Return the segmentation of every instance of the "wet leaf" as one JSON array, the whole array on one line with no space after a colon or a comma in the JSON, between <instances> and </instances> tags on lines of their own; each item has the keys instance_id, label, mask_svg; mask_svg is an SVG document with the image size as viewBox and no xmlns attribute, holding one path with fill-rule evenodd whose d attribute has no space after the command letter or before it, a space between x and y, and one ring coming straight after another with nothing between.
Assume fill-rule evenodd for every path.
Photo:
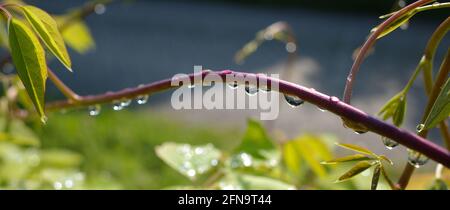
<instances>
[{"instance_id":1,"label":"wet leaf","mask_svg":"<svg viewBox=\"0 0 450 210\"><path fill-rule=\"evenodd\" d=\"M283 159L287 169L294 173L298 177L301 173L302 158L298 151L297 151L295 143L291 142L289 142L283 145Z\"/></svg>"},{"instance_id":2,"label":"wet leaf","mask_svg":"<svg viewBox=\"0 0 450 210\"><path fill-rule=\"evenodd\" d=\"M381 32L381 34L376 38L379 39L387 35L395 30L404 24L406 24L410 18L414 16L415 14L414 12L410 12L406 14L405 14L393 22ZM378 27L371 29L371 32L374 32Z\"/></svg>"},{"instance_id":3,"label":"wet leaf","mask_svg":"<svg viewBox=\"0 0 450 210\"><path fill-rule=\"evenodd\" d=\"M424 125L424 129L428 129L433 127L435 126L443 120L448 118L450 113L450 78L448 78L446 82L438 96L430 112L425 121Z\"/></svg>"},{"instance_id":4,"label":"wet leaf","mask_svg":"<svg viewBox=\"0 0 450 210\"><path fill-rule=\"evenodd\" d=\"M44 11L38 8L33 6L28 5L21 7L23 9L25 16L35 31L40 37L47 47L61 62L67 69L71 71L71 61L68 53L63 39L58 29L58 26L55 20L48 14Z\"/></svg>"},{"instance_id":5,"label":"wet leaf","mask_svg":"<svg viewBox=\"0 0 450 210\"><path fill-rule=\"evenodd\" d=\"M62 35L68 46L72 48L76 51L81 54L87 53L90 49L91 50L95 48L95 43L90 31L87 25L81 20L76 20L69 23L71 24L66 25L62 31Z\"/></svg>"},{"instance_id":6,"label":"wet leaf","mask_svg":"<svg viewBox=\"0 0 450 210\"><path fill-rule=\"evenodd\" d=\"M371 190L376 190L378 185L379 179L381 172L381 164L377 164L374 169L371 185Z\"/></svg>"},{"instance_id":7,"label":"wet leaf","mask_svg":"<svg viewBox=\"0 0 450 210\"><path fill-rule=\"evenodd\" d=\"M355 155L344 156L346 157L337 158L330 160L321 162L323 163L321 164L335 164L348 162L357 161L368 160L372 160L374 159L366 156L367 155L359 154L353 154Z\"/></svg>"},{"instance_id":8,"label":"wet leaf","mask_svg":"<svg viewBox=\"0 0 450 210\"><path fill-rule=\"evenodd\" d=\"M363 147L357 145L351 144L337 143L336 145L347 149L355 151L361 153L371 156L373 156L377 157L377 155L371 151Z\"/></svg>"},{"instance_id":9,"label":"wet leaf","mask_svg":"<svg viewBox=\"0 0 450 210\"><path fill-rule=\"evenodd\" d=\"M381 155L377 157L381 160L384 160L385 161L391 165L395 164L393 162L393 161L388 158L384 155Z\"/></svg>"},{"instance_id":10,"label":"wet leaf","mask_svg":"<svg viewBox=\"0 0 450 210\"><path fill-rule=\"evenodd\" d=\"M266 154L270 153L276 150L273 140L268 136L265 130L262 125L258 122L254 120L248 120L247 129L243 139L241 143L234 151L234 153L245 153L249 154L255 158L263 159L267 159Z\"/></svg>"},{"instance_id":11,"label":"wet leaf","mask_svg":"<svg viewBox=\"0 0 450 210\"><path fill-rule=\"evenodd\" d=\"M204 174L208 172L214 167L218 165L221 152L212 145L211 144L198 146L194 146L186 144L180 144L168 142L161 145L156 148L156 152L157 156L163 160L167 164L171 167L190 179L194 180L200 175Z\"/></svg>"},{"instance_id":12,"label":"wet leaf","mask_svg":"<svg viewBox=\"0 0 450 210\"><path fill-rule=\"evenodd\" d=\"M353 167L348 171L346 173L339 177L337 181L339 182L348 180L366 170L372 166L372 163L368 161L360 161Z\"/></svg>"},{"instance_id":13,"label":"wet leaf","mask_svg":"<svg viewBox=\"0 0 450 210\"><path fill-rule=\"evenodd\" d=\"M404 97L402 97L396 109L395 110L393 117L393 121L394 125L398 126L398 127L402 125L406 111L406 98Z\"/></svg>"},{"instance_id":14,"label":"wet leaf","mask_svg":"<svg viewBox=\"0 0 450 210\"><path fill-rule=\"evenodd\" d=\"M289 184L278 180L267 177L261 176L257 176L248 174L228 172L223 179L220 180L218 184L219 189L226 190L291 190L295 189L295 186Z\"/></svg>"},{"instance_id":15,"label":"wet leaf","mask_svg":"<svg viewBox=\"0 0 450 210\"><path fill-rule=\"evenodd\" d=\"M36 37L30 29L23 23L16 19L12 19L9 28L9 40L12 58L18 73L19 77L26 88L27 92L43 122L45 122L44 104L45 84L47 77L47 69L44 50Z\"/></svg>"}]
</instances>

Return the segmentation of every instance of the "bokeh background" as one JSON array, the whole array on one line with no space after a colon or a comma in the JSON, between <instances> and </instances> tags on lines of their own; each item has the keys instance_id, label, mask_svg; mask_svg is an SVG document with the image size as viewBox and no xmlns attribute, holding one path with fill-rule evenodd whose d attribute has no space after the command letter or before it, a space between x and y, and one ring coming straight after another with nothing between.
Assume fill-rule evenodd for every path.
<instances>
[{"instance_id":1,"label":"bokeh background","mask_svg":"<svg viewBox=\"0 0 450 210\"><path fill-rule=\"evenodd\" d=\"M395 1L361 1L357 0L341 1L294 1L248 0L244 1L224 0L220 1L180 0L138 0L112 3L101 15L93 14L86 19L96 43L96 49L82 55L70 50L74 72L68 73L55 61L51 66L63 80L79 94L94 94L120 89L171 77L177 73L192 73L194 65L201 65L206 69L230 69L241 71L271 73L281 73L286 66L287 54L284 45L278 42L266 42L242 64L236 64L233 59L235 54L242 46L255 37L255 33L276 21L285 21L290 24L298 40L297 51L299 55L294 64L291 81L321 91L330 95L342 96L345 79L353 61L352 56L354 50L362 44L372 28L380 22L378 16L391 12ZM247 118L258 118L258 111L211 110L173 110L170 104L170 92L151 96L147 105L134 105L119 112L113 112L111 106L104 104L101 115L94 117L89 117L86 110L67 110L67 112L50 114L48 124L39 131L43 148L64 148L80 154L82 171L99 182L104 182L104 187L119 188L160 188L171 185L191 182L163 164L155 155L153 147L167 141L186 142L194 144L211 143L226 150L231 148L238 143L245 130ZM425 12L414 17L406 30L398 30L378 42L374 51L363 64L355 86L353 105L375 116L381 106L405 85L418 62L429 37L449 11L445 10L440 12ZM389 151L384 148L379 136L372 134L356 135L350 130L343 128L340 119L309 104L294 109L283 103L279 117L274 123L274 132L280 139L288 139L304 133L328 133L336 136L340 142L356 143L392 157L398 170L402 169L406 159L405 148L399 147ZM413 87L408 100L408 113L404 128L414 131L426 100L420 78ZM48 1L31 0L27 2L55 14L83 4L84 0ZM47 96L49 101L63 98L51 84ZM435 163L430 163L418 171L425 174L433 170ZM446 49L442 47L437 51L436 61L440 62ZM447 35L440 46L449 46L450 39ZM440 144L439 136L432 134L431 138ZM399 171L393 171L394 177L398 176Z\"/></svg>"}]
</instances>

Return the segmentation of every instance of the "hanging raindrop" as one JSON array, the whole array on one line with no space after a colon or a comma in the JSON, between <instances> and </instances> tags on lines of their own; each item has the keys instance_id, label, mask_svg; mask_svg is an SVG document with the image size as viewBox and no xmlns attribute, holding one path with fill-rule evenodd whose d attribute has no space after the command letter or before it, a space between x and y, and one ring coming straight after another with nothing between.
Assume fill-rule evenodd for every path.
<instances>
[{"instance_id":1,"label":"hanging raindrop","mask_svg":"<svg viewBox=\"0 0 450 210\"><path fill-rule=\"evenodd\" d=\"M254 86L248 85L246 85L245 88L246 93L250 96L256 95L257 91L258 93L258 88Z\"/></svg>"},{"instance_id":2,"label":"hanging raindrop","mask_svg":"<svg viewBox=\"0 0 450 210\"><path fill-rule=\"evenodd\" d=\"M142 105L147 103L149 96L147 95L141 95L137 97L136 100L137 104Z\"/></svg>"},{"instance_id":3,"label":"hanging raindrop","mask_svg":"<svg viewBox=\"0 0 450 210\"><path fill-rule=\"evenodd\" d=\"M122 103L118 101L114 101L116 102L113 102L113 110L118 111L122 110L124 107L120 104Z\"/></svg>"},{"instance_id":4,"label":"hanging raindrop","mask_svg":"<svg viewBox=\"0 0 450 210\"><path fill-rule=\"evenodd\" d=\"M233 82L228 84L228 86L232 89L237 89L238 87L238 82L236 81Z\"/></svg>"},{"instance_id":5,"label":"hanging raindrop","mask_svg":"<svg viewBox=\"0 0 450 210\"><path fill-rule=\"evenodd\" d=\"M383 136L382 139L383 144L387 147L386 148L390 150L399 145L399 143L395 141L394 141L391 139Z\"/></svg>"},{"instance_id":6,"label":"hanging raindrop","mask_svg":"<svg viewBox=\"0 0 450 210\"><path fill-rule=\"evenodd\" d=\"M424 129L425 125L423 124L419 124L418 126L417 124L416 131L419 132L420 132Z\"/></svg>"},{"instance_id":7,"label":"hanging raindrop","mask_svg":"<svg viewBox=\"0 0 450 210\"><path fill-rule=\"evenodd\" d=\"M296 96L290 95L285 94L284 97L286 101L289 105L293 107L297 107L303 104L304 102L303 100Z\"/></svg>"},{"instance_id":8,"label":"hanging raindrop","mask_svg":"<svg viewBox=\"0 0 450 210\"><path fill-rule=\"evenodd\" d=\"M93 106L89 106L88 109L88 114L91 116L95 116L99 115L101 110L101 106L99 105L91 105Z\"/></svg>"},{"instance_id":9,"label":"hanging raindrop","mask_svg":"<svg viewBox=\"0 0 450 210\"><path fill-rule=\"evenodd\" d=\"M418 168L423 165L427 163L428 159L429 158L420 153L416 151L408 149L408 160L410 164L417 168Z\"/></svg>"},{"instance_id":10,"label":"hanging raindrop","mask_svg":"<svg viewBox=\"0 0 450 210\"><path fill-rule=\"evenodd\" d=\"M94 8L94 12L98 15L101 15L105 13L106 11L106 6L103 4L96 4Z\"/></svg>"},{"instance_id":11,"label":"hanging raindrop","mask_svg":"<svg viewBox=\"0 0 450 210\"><path fill-rule=\"evenodd\" d=\"M122 107L126 107L130 105L132 101L131 99L125 99L121 101L120 104Z\"/></svg>"}]
</instances>

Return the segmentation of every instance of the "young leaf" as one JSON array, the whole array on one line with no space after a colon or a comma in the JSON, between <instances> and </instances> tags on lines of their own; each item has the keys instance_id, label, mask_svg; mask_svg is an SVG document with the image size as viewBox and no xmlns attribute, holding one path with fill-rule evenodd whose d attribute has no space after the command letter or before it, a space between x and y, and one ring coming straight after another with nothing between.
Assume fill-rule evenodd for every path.
<instances>
[{"instance_id":1,"label":"young leaf","mask_svg":"<svg viewBox=\"0 0 450 210\"><path fill-rule=\"evenodd\" d=\"M208 172L211 169L217 165L220 157L221 157L221 152L213 146L211 144L198 146L193 146L186 144L180 144L169 142L159 146L155 149L158 157L162 159L165 163L185 176L192 180L196 179L198 176Z\"/></svg>"},{"instance_id":2,"label":"young leaf","mask_svg":"<svg viewBox=\"0 0 450 210\"><path fill-rule=\"evenodd\" d=\"M48 48L63 65L71 72L71 61L68 53L63 39L60 33L56 22L49 14L42 10L36 7L28 5L21 7L24 12L25 16L35 31L37 33Z\"/></svg>"},{"instance_id":3,"label":"young leaf","mask_svg":"<svg viewBox=\"0 0 450 210\"><path fill-rule=\"evenodd\" d=\"M387 162L391 165L395 164L393 162L393 161L388 158L384 155L381 155L377 157L381 160L383 160Z\"/></svg>"},{"instance_id":4,"label":"young leaf","mask_svg":"<svg viewBox=\"0 0 450 210\"><path fill-rule=\"evenodd\" d=\"M352 168L344 174L338 178L337 182L345 181L355 176L371 167L373 165L368 161L360 161Z\"/></svg>"},{"instance_id":5,"label":"young leaf","mask_svg":"<svg viewBox=\"0 0 450 210\"><path fill-rule=\"evenodd\" d=\"M256 158L262 159L266 159L265 153L276 150L274 143L270 137L267 134L263 126L258 122L254 120L248 120L247 130L245 134L241 144L234 150L235 153L239 153L244 152L249 154Z\"/></svg>"},{"instance_id":6,"label":"young leaf","mask_svg":"<svg viewBox=\"0 0 450 210\"><path fill-rule=\"evenodd\" d=\"M406 110L406 98L404 97L403 96L400 100L396 109L393 116L393 121L394 125L399 126L401 126L403 122Z\"/></svg>"},{"instance_id":7,"label":"young leaf","mask_svg":"<svg viewBox=\"0 0 450 210\"><path fill-rule=\"evenodd\" d=\"M95 43L90 31L88 27L83 21L79 20L75 20L68 24L67 24L62 32L63 39L65 40L68 46L72 48L76 51L81 54L83 54L94 48L95 48Z\"/></svg>"},{"instance_id":8,"label":"young leaf","mask_svg":"<svg viewBox=\"0 0 450 210\"><path fill-rule=\"evenodd\" d=\"M430 112L425 121L424 125L424 129L428 129L433 127L437 125L440 122L449 117L450 111L450 78L448 78L444 86L438 96Z\"/></svg>"},{"instance_id":9,"label":"young leaf","mask_svg":"<svg viewBox=\"0 0 450 210\"><path fill-rule=\"evenodd\" d=\"M340 163L356 161L368 160L372 160L374 159L366 156L367 155L359 154L355 154L353 155L347 156L339 158L331 159L333 160L325 161L321 162L321 164L336 164Z\"/></svg>"},{"instance_id":10,"label":"young leaf","mask_svg":"<svg viewBox=\"0 0 450 210\"><path fill-rule=\"evenodd\" d=\"M408 22L409 19L415 15L415 12L409 12L396 20L389 25L389 26L385 28L377 38L378 39L379 39L387 35L398 28L399 27L404 24ZM373 32L378 29L376 28L378 27L371 29L371 32Z\"/></svg>"},{"instance_id":11,"label":"young leaf","mask_svg":"<svg viewBox=\"0 0 450 210\"><path fill-rule=\"evenodd\" d=\"M337 143L337 147L338 146L351 150L361 153L371 156L373 156L377 157L377 155L371 151L363 147L357 145L349 144Z\"/></svg>"},{"instance_id":12,"label":"young leaf","mask_svg":"<svg viewBox=\"0 0 450 210\"><path fill-rule=\"evenodd\" d=\"M371 190L376 190L378 185L379 179L381 172L381 164L377 164L375 168L374 169L371 185Z\"/></svg>"},{"instance_id":13,"label":"young leaf","mask_svg":"<svg viewBox=\"0 0 450 210\"><path fill-rule=\"evenodd\" d=\"M35 107L43 122L45 121L44 104L45 84L47 77L47 68L45 58L45 52L36 36L33 33L25 24L16 19L12 19L9 28L9 46L10 44L12 58L18 73L19 77L24 85Z\"/></svg>"}]
</instances>

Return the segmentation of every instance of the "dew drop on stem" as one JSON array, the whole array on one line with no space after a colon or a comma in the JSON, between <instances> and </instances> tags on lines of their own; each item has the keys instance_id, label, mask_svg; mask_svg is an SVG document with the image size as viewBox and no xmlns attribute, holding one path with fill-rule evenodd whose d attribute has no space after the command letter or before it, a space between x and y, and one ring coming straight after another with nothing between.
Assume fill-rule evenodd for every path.
<instances>
[{"instance_id":1,"label":"dew drop on stem","mask_svg":"<svg viewBox=\"0 0 450 210\"><path fill-rule=\"evenodd\" d=\"M88 107L88 114L91 116L96 116L100 114L101 110L101 106L97 104L98 105L93 105Z\"/></svg>"},{"instance_id":2,"label":"dew drop on stem","mask_svg":"<svg viewBox=\"0 0 450 210\"><path fill-rule=\"evenodd\" d=\"M136 99L137 104L142 105L147 103L149 96L147 95L140 95L142 96L138 96Z\"/></svg>"},{"instance_id":3,"label":"dew drop on stem","mask_svg":"<svg viewBox=\"0 0 450 210\"><path fill-rule=\"evenodd\" d=\"M408 162L415 167L418 168L423 165L425 165L428 161L428 157L427 157L420 153L416 151L408 149Z\"/></svg>"},{"instance_id":4,"label":"dew drop on stem","mask_svg":"<svg viewBox=\"0 0 450 210\"><path fill-rule=\"evenodd\" d=\"M390 150L394 148L399 145L399 143L389 138L383 136L382 139L383 144L387 147L386 148Z\"/></svg>"},{"instance_id":5,"label":"dew drop on stem","mask_svg":"<svg viewBox=\"0 0 450 210\"><path fill-rule=\"evenodd\" d=\"M303 104L304 102L303 100L296 96L285 94L284 97L286 101L289 105L293 107L297 107Z\"/></svg>"},{"instance_id":6,"label":"dew drop on stem","mask_svg":"<svg viewBox=\"0 0 450 210\"><path fill-rule=\"evenodd\" d=\"M246 85L245 88L245 93L246 91L247 95L252 96L256 95L258 91L258 88L254 86L250 85Z\"/></svg>"},{"instance_id":7,"label":"dew drop on stem","mask_svg":"<svg viewBox=\"0 0 450 210\"><path fill-rule=\"evenodd\" d=\"M418 126L417 124L416 131L419 132L420 132L424 129L425 125L423 124L419 124Z\"/></svg>"},{"instance_id":8,"label":"dew drop on stem","mask_svg":"<svg viewBox=\"0 0 450 210\"><path fill-rule=\"evenodd\" d=\"M292 53L296 52L297 48L297 45L293 42L288 42L286 45L286 51L290 53Z\"/></svg>"},{"instance_id":9,"label":"dew drop on stem","mask_svg":"<svg viewBox=\"0 0 450 210\"><path fill-rule=\"evenodd\" d=\"M230 87L232 89L237 89L238 87L238 82L235 81L231 83L228 83L228 87Z\"/></svg>"},{"instance_id":10,"label":"dew drop on stem","mask_svg":"<svg viewBox=\"0 0 450 210\"><path fill-rule=\"evenodd\" d=\"M113 110L118 111L122 110L124 107L120 104L122 103L118 101L114 101L116 102L113 102Z\"/></svg>"},{"instance_id":11,"label":"dew drop on stem","mask_svg":"<svg viewBox=\"0 0 450 210\"><path fill-rule=\"evenodd\" d=\"M120 104L122 107L126 107L130 105L132 101L131 99L125 99L121 101Z\"/></svg>"}]
</instances>

